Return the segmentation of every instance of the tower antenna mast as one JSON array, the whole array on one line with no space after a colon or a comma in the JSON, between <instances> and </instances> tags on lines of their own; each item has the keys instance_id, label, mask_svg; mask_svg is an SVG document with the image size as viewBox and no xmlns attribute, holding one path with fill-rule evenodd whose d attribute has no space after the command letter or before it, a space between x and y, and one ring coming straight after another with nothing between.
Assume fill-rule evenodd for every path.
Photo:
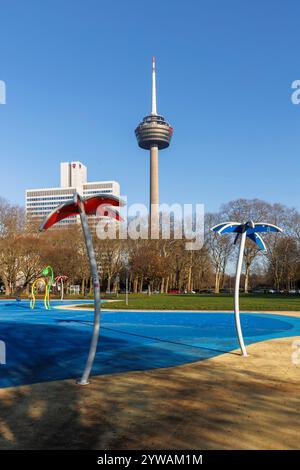
<instances>
[{"instance_id":1,"label":"tower antenna mast","mask_svg":"<svg viewBox=\"0 0 300 470\"><path fill-rule=\"evenodd\" d=\"M152 104L151 115L157 115L156 93L156 68L155 57L153 57L152 60Z\"/></svg>"}]
</instances>

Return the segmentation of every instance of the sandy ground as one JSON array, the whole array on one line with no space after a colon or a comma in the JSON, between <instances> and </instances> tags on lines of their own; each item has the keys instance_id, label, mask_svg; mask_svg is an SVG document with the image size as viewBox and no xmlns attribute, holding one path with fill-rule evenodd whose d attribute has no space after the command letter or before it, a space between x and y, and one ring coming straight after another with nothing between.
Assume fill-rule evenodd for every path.
<instances>
[{"instance_id":1,"label":"sandy ground","mask_svg":"<svg viewBox=\"0 0 300 470\"><path fill-rule=\"evenodd\" d=\"M250 357L244 358L235 353L230 353L204 361L174 368L94 377L89 386L81 387L70 380L0 390L0 449L167 449L300 449L300 365L293 365L291 359L293 337L254 344L248 347Z\"/></svg>"}]
</instances>

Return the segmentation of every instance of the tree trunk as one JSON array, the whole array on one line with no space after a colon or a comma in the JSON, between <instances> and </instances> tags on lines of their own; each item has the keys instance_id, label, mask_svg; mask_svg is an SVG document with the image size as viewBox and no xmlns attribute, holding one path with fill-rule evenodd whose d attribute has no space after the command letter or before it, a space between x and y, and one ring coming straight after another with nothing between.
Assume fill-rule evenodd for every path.
<instances>
[{"instance_id":1,"label":"tree trunk","mask_svg":"<svg viewBox=\"0 0 300 470\"><path fill-rule=\"evenodd\" d=\"M111 291L111 276L108 276L107 281L107 293L110 293Z\"/></svg>"},{"instance_id":2,"label":"tree trunk","mask_svg":"<svg viewBox=\"0 0 300 470\"><path fill-rule=\"evenodd\" d=\"M244 285L244 292L247 293L249 292L249 287L250 271L250 265L246 264L245 276Z\"/></svg>"},{"instance_id":3,"label":"tree trunk","mask_svg":"<svg viewBox=\"0 0 300 470\"><path fill-rule=\"evenodd\" d=\"M165 293L168 293L169 287L169 278L170 280L169 275L166 279L165 286Z\"/></svg>"},{"instance_id":4,"label":"tree trunk","mask_svg":"<svg viewBox=\"0 0 300 470\"><path fill-rule=\"evenodd\" d=\"M81 284L81 293L84 297L85 295L85 279L83 276Z\"/></svg>"},{"instance_id":5,"label":"tree trunk","mask_svg":"<svg viewBox=\"0 0 300 470\"><path fill-rule=\"evenodd\" d=\"M192 277L192 269L191 265L188 269L188 273L187 288L187 292L191 292L192 288L191 289Z\"/></svg>"},{"instance_id":6,"label":"tree trunk","mask_svg":"<svg viewBox=\"0 0 300 470\"><path fill-rule=\"evenodd\" d=\"M90 278L89 291L89 295L92 295L93 293L93 282L92 278Z\"/></svg>"},{"instance_id":7,"label":"tree trunk","mask_svg":"<svg viewBox=\"0 0 300 470\"><path fill-rule=\"evenodd\" d=\"M221 273L218 271L216 271L215 278L215 286L214 291L217 295L220 291L220 281Z\"/></svg>"},{"instance_id":8,"label":"tree trunk","mask_svg":"<svg viewBox=\"0 0 300 470\"><path fill-rule=\"evenodd\" d=\"M5 289L5 293L7 296L11 295L11 291L10 284L6 281L4 281Z\"/></svg>"}]
</instances>

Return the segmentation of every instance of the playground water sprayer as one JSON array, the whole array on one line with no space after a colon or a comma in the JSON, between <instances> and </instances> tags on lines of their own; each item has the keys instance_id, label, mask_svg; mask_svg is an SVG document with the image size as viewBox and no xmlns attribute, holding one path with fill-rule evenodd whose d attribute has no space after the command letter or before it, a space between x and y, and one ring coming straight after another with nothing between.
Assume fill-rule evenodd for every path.
<instances>
[{"instance_id":1,"label":"playground water sprayer","mask_svg":"<svg viewBox=\"0 0 300 470\"><path fill-rule=\"evenodd\" d=\"M35 308L36 298L36 290L38 286L39 283L41 283L45 286L44 305L46 310L50 310L51 309L50 302L50 291L54 281L54 272L52 267L50 266L46 266L42 271L40 276L33 282L31 290L30 308L33 309Z\"/></svg>"}]
</instances>

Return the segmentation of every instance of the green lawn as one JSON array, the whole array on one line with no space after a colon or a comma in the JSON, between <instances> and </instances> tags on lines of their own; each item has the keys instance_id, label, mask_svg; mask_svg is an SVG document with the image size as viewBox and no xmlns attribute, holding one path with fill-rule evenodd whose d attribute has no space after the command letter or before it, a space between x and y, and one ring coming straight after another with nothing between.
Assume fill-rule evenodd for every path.
<instances>
[{"instance_id":1,"label":"green lawn","mask_svg":"<svg viewBox=\"0 0 300 470\"><path fill-rule=\"evenodd\" d=\"M198 294L190 295L154 294L150 296L143 294L130 294L128 307L126 304L124 295L120 295L117 302L111 302L105 306L111 309L140 309L151 310L153 309L162 310L233 310L233 295L223 294L216 295L212 294ZM265 310L286 311L300 311L300 295L290 295L284 294L280 295L272 294L241 294L240 299L240 306L241 310L248 311L254 310L261 311ZM110 296L105 296L104 299L113 299L116 297Z\"/></svg>"}]
</instances>

